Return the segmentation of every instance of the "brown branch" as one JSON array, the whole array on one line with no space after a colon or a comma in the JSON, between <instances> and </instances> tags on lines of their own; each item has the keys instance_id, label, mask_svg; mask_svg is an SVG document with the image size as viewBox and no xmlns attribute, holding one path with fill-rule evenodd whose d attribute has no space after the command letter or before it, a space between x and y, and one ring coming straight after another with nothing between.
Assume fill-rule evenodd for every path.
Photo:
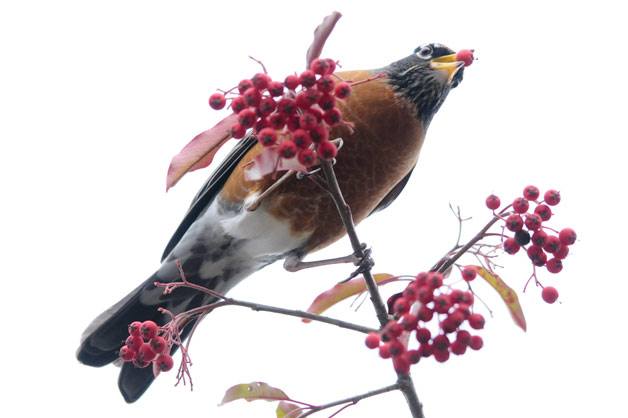
<instances>
[{"instance_id":1,"label":"brown branch","mask_svg":"<svg viewBox=\"0 0 628 418\"><path fill-rule=\"evenodd\" d=\"M305 418L313 414L318 412L335 406L347 404L347 406L355 404L361 400L378 395L392 391L400 389L400 383L396 383L391 385L375 390L358 395L353 396L348 398L336 401L326 404L314 407L302 415L299 415L299 418Z\"/></svg>"}]
</instances>

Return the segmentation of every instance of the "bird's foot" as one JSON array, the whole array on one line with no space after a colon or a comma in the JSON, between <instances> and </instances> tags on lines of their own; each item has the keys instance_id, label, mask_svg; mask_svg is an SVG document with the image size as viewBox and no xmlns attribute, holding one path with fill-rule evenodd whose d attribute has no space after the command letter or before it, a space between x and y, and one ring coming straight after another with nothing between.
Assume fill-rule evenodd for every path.
<instances>
[{"instance_id":1,"label":"bird's foot","mask_svg":"<svg viewBox=\"0 0 628 418\"><path fill-rule=\"evenodd\" d=\"M354 260L354 265L358 266L349 276L348 278L339 283L344 283L365 272L370 270L374 265L374 261L371 255L373 251L363 243L361 246L361 255L354 253L352 256Z\"/></svg>"}]
</instances>

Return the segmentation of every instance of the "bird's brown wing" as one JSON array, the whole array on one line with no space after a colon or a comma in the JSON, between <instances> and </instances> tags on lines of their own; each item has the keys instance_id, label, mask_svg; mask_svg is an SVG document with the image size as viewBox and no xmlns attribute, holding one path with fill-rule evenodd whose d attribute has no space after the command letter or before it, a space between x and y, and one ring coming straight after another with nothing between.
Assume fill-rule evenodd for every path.
<instances>
[{"instance_id":1,"label":"bird's brown wing","mask_svg":"<svg viewBox=\"0 0 628 418\"><path fill-rule=\"evenodd\" d=\"M408 174L399 181L394 187L382 200L378 205L369 215L369 216L388 207L399 195L402 191L408 182L414 168L413 167Z\"/></svg>"},{"instance_id":2,"label":"bird's brown wing","mask_svg":"<svg viewBox=\"0 0 628 418\"><path fill-rule=\"evenodd\" d=\"M173 235L166 246L162 256L162 262L178 243L185 233L198 217L213 201L216 196L221 190L223 186L235 168L250 149L254 146L257 141L253 135L249 134L247 137L240 140L234 148L211 175L203 186L199 191L193 200L188 211Z\"/></svg>"}]
</instances>

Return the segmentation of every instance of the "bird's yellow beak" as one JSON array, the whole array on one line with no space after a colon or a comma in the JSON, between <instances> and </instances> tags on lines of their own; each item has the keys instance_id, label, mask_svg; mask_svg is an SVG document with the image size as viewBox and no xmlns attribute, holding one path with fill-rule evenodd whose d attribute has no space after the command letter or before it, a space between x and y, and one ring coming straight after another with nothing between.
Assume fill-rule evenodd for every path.
<instances>
[{"instance_id":1,"label":"bird's yellow beak","mask_svg":"<svg viewBox=\"0 0 628 418\"><path fill-rule=\"evenodd\" d=\"M457 59L457 54L453 54L447 55L432 59L430 63L431 68L435 70L442 71L447 75L447 81L449 85L452 82L454 77L458 72L462 68L465 66L465 63Z\"/></svg>"}]
</instances>

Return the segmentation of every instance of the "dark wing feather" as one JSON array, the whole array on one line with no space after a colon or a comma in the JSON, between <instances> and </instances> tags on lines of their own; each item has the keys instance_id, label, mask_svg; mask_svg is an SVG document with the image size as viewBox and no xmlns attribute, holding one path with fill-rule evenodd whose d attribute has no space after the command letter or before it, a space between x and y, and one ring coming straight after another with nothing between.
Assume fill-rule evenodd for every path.
<instances>
[{"instance_id":1,"label":"dark wing feather","mask_svg":"<svg viewBox=\"0 0 628 418\"><path fill-rule=\"evenodd\" d=\"M185 233L203 211L209 206L220 191L234 169L244 156L256 143L256 138L251 134L241 140L220 165L212 174L194 198L190 207L184 218L169 241L162 255L162 261L167 257L172 250L178 243Z\"/></svg>"},{"instance_id":2,"label":"dark wing feather","mask_svg":"<svg viewBox=\"0 0 628 418\"><path fill-rule=\"evenodd\" d=\"M376 212L380 211L386 208L397 198L404 188L408 182L414 168L414 166L407 175L399 181L391 191L387 194L373 211L369 215L369 216Z\"/></svg>"}]
</instances>

